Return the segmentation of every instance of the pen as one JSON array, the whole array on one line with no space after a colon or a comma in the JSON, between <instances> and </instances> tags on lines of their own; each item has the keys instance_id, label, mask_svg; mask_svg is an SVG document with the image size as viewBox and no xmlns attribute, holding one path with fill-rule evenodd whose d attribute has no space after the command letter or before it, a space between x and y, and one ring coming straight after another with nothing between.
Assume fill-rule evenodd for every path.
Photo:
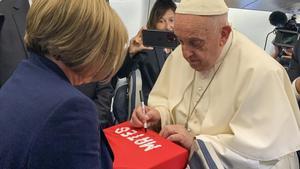
<instances>
[{"instance_id":1,"label":"pen","mask_svg":"<svg viewBox=\"0 0 300 169\"><path fill-rule=\"evenodd\" d=\"M144 99L142 91L141 90L139 91L140 97L140 98L142 109L143 114L147 115L146 114ZM147 132L147 121L145 121L144 124L144 131Z\"/></svg>"}]
</instances>

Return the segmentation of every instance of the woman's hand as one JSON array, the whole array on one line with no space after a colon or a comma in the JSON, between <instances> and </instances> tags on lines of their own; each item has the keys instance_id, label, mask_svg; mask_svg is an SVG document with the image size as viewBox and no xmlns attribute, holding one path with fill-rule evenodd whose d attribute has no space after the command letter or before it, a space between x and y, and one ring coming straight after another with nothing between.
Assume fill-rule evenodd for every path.
<instances>
[{"instance_id":1,"label":"woman's hand","mask_svg":"<svg viewBox=\"0 0 300 169\"><path fill-rule=\"evenodd\" d=\"M151 50L154 48L150 47L145 47L143 44L142 35L142 31L146 29L146 27L142 27L137 34L137 35L130 40L130 43L128 51L131 57L132 56L133 56L139 52L143 50Z\"/></svg>"}]
</instances>

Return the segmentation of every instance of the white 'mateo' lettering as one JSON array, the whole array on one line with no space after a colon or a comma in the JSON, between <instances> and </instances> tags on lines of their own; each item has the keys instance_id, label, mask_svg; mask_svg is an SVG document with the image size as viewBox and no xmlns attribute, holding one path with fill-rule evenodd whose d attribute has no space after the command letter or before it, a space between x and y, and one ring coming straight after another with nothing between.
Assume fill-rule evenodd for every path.
<instances>
[{"instance_id":1,"label":"white 'mateo' lettering","mask_svg":"<svg viewBox=\"0 0 300 169\"><path fill-rule=\"evenodd\" d=\"M144 148L144 150L145 152L150 151L157 148L162 147L160 144L155 145L156 141L153 139L147 136L148 137L144 137L144 134L137 134L139 133L135 130L131 129L128 127L120 127L115 130L115 133L120 135L121 136L128 139L130 141L139 146L139 148Z\"/></svg>"}]
</instances>

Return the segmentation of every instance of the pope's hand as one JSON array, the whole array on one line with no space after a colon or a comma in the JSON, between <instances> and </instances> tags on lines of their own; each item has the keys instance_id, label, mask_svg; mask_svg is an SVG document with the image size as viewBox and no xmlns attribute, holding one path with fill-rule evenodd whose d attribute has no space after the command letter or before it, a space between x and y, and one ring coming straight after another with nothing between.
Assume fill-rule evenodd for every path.
<instances>
[{"instance_id":1,"label":"pope's hand","mask_svg":"<svg viewBox=\"0 0 300 169\"><path fill-rule=\"evenodd\" d=\"M167 139L172 141L180 145L189 150L191 147L193 143L194 138L192 134L187 131L184 127L185 126L179 125L168 125L161 129L160 135Z\"/></svg>"},{"instance_id":2,"label":"pope's hand","mask_svg":"<svg viewBox=\"0 0 300 169\"><path fill-rule=\"evenodd\" d=\"M146 113L143 113L142 108L143 107L139 106L135 108L132 114L131 120L130 121L134 127L143 127L144 122L148 121L147 122L148 127L154 126L158 124L160 121L160 113L154 108L147 106L145 106L145 109Z\"/></svg>"}]
</instances>

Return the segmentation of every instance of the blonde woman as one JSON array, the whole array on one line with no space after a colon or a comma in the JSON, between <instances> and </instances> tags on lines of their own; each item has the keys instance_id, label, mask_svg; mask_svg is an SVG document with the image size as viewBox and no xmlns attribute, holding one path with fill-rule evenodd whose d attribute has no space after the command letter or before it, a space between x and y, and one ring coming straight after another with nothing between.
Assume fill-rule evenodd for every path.
<instances>
[{"instance_id":1,"label":"blonde woman","mask_svg":"<svg viewBox=\"0 0 300 169\"><path fill-rule=\"evenodd\" d=\"M85 169L112 168L113 155L102 131L98 126L96 109L93 102L72 86L97 81L109 81L123 62L125 45L128 40L126 29L116 13L108 6L104 0L35 0L28 12L25 37L25 43L30 55L29 59L21 62L12 76L3 86L0 91L0 168L15 169L25 168L52 169Z\"/></svg>"}]
</instances>

